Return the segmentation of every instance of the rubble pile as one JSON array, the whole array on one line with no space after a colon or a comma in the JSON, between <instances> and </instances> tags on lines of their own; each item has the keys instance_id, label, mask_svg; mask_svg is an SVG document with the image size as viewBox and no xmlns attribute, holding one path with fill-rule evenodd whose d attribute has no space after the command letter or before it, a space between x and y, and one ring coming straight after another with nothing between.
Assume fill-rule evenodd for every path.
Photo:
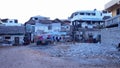
<instances>
[{"instance_id":1,"label":"rubble pile","mask_svg":"<svg viewBox=\"0 0 120 68\"><path fill-rule=\"evenodd\" d=\"M70 47L70 48L67 52L66 54L69 56L84 56L82 57L89 56L94 56L101 55L105 55L109 52L116 51L118 50L113 46L105 46L98 44L88 44L84 43L86 44L78 44Z\"/></svg>"},{"instance_id":2,"label":"rubble pile","mask_svg":"<svg viewBox=\"0 0 120 68\"><path fill-rule=\"evenodd\" d=\"M95 56L99 56L101 55L104 56L102 55L107 56L115 57L119 58L119 55L117 55L113 53L111 53L117 51L116 47L112 46L106 46L99 44L94 44L84 43L80 43L78 44L70 44L64 45L60 46L62 45L52 46L44 46L36 47L35 50L37 48L39 50L45 52L54 57L74 57L74 56L78 57L82 57Z\"/></svg>"}]
</instances>

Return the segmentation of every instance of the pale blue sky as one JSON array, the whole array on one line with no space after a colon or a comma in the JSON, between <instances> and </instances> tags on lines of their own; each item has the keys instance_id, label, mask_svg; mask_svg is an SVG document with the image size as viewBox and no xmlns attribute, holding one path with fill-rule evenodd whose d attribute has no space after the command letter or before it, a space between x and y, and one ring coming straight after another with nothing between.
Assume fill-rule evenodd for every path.
<instances>
[{"instance_id":1,"label":"pale blue sky","mask_svg":"<svg viewBox=\"0 0 120 68\"><path fill-rule=\"evenodd\" d=\"M102 10L104 9L104 5L111 0L0 0L0 18L7 18L14 19L14 18L19 20L20 23L24 23L26 21L31 17L33 16L40 15L44 16L49 17L52 19L57 18L63 19L67 19L73 12L80 10L92 10L96 8L98 10Z\"/></svg>"}]
</instances>

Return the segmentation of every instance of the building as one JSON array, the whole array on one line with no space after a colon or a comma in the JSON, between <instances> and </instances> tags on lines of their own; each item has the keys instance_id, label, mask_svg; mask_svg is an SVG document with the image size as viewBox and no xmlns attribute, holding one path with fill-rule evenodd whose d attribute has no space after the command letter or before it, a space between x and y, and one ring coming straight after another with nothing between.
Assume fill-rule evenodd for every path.
<instances>
[{"instance_id":1,"label":"building","mask_svg":"<svg viewBox=\"0 0 120 68\"><path fill-rule=\"evenodd\" d=\"M54 32L60 32L61 28L61 22L58 22L50 20L39 20L39 23L36 23L35 26L35 33L40 34L41 32L46 33L53 33L54 35Z\"/></svg>"},{"instance_id":2,"label":"building","mask_svg":"<svg viewBox=\"0 0 120 68\"><path fill-rule=\"evenodd\" d=\"M112 13L112 18L106 20L105 22L105 26L106 28L102 30L102 37L101 35L102 39L102 44L105 45L118 45L120 42L120 0L112 0L105 5L105 10L106 10Z\"/></svg>"},{"instance_id":3,"label":"building","mask_svg":"<svg viewBox=\"0 0 120 68\"><path fill-rule=\"evenodd\" d=\"M104 27L104 20L110 18L111 16L111 14L104 10L105 11L99 11L95 9L93 10L89 10L79 11L72 13L72 14L69 18L70 22L71 20L71 24L73 27L72 26L73 29L72 36L74 40L79 41L89 41L92 37L92 39L96 39L98 37L95 35L99 32L97 31L101 31L98 29L100 29ZM96 34L95 33L91 33L94 32L96 32ZM97 35L100 36L99 34ZM96 38L94 37L96 36Z\"/></svg>"},{"instance_id":4,"label":"building","mask_svg":"<svg viewBox=\"0 0 120 68\"><path fill-rule=\"evenodd\" d=\"M23 26L0 26L0 44L2 45L3 44L16 45L20 45L24 43L25 27Z\"/></svg>"},{"instance_id":5,"label":"building","mask_svg":"<svg viewBox=\"0 0 120 68\"><path fill-rule=\"evenodd\" d=\"M29 39L30 37L30 40L33 40L35 36L42 34L57 34L55 35L59 34L59 33L61 30L61 21L59 19L51 20L47 17L39 16L33 16L35 17L31 17L30 20L25 23L26 29L26 34Z\"/></svg>"},{"instance_id":6,"label":"building","mask_svg":"<svg viewBox=\"0 0 120 68\"><path fill-rule=\"evenodd\" d=\"M64 32L70 32L71 30L71 25L69 24L72 22L66 19L64 20L60 20L62 21L61 24L61 31Z\"/></svg>"},{"instance_id":7,"label":"building","mask_svg":"<svg viewBox=\"0 0 120 68\"><path fill-rule=\"evenodd\" d=\"M104 25L104 18L110 18L111 16L111 14L106 11L99 11L95 9L93 10L89 10L79 11L72 13L72 14L69 18L71 22L71 26L72 24L75 25L73 24L78 25L82 28L97 28L105 26Z\"/></svg>"},{"instance_id":8,"label":"building","mask_svg":"<svg viewBox=\"0 0 120 68\"><path fill-rule=\"evenodd\" d=\"M112 16L116 16L120 14L120 0L112 0L105 5L105 10L108 10L106 11L112 12Z\"/></svg>"},{"instance_id":9,"label":"building","mask_svg":"<svg viewBox=\"0 0 120 68\"><path fill-rule=\"evenodd\" d=\"M1 25L6 26L22 26L22 24L17 22L19 21L16 19L1 19L0 23L1 21Z\"/></svg>"}]
</instances>

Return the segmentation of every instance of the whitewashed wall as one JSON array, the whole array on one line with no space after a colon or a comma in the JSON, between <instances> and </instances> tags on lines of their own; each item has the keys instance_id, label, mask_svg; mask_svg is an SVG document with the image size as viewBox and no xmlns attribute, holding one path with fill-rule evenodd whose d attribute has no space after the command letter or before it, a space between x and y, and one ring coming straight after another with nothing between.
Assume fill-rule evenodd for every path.
<instances>
[{"instance_id":1,"label":"whitewashed wall","mask_svg":"<svg viewBox=\"0 0 120 68\"><path fill-rule=\"evenodd\" d=\"M2 39L3 40L5 40L5 37L9 37L11 38L6 40L13 42L10 44L14 44L15 42L14 43L15 39L14 41L15 37L19 37L19 43L22 44L24 43L24 35L2 35L4 36L0 36Z\"/></svg>"},{"instance_id":2,"label":"whitewashed wall","mask_svg":"<svg viewBox=\"0 0 120 68\"><path fill-rule=\"evenodd\" d=\"M61 24L59 23L46 24L36 23L35 26L35 32L38 32L40 30L45 32L49 32L60 31L61 29ZM49 25L51 25L52 29L50 31L48 28Z\"/></svg>"}]
</instances>

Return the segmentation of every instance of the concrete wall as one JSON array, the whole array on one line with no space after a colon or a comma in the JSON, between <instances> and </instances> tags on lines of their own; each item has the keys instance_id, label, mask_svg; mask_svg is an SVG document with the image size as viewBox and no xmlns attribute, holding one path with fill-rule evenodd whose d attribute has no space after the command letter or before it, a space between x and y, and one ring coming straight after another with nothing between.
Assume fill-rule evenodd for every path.
<instances>
[{"instance_id":1,"label":"concrete wall","mask_svg":"<svg viewBox=\"0 0 120 68\"><path fill-rule=\"evenodd\" d=\"M36 23L35 26L35 32L39 32L37 31L41 30L45 32L49 32L60 31L61 29L61 23L54 23L46 24ZM48 29L48 26L51 26L51 29Z\"/></svg>"},{"instance_id":2,"label":"concrete wall","mask_svg":"<svg viewBox=\"0 0 120 68\"><path fill-rule=\"evenodd\" d=\"M110 28L102 29L101 32L101 44L104 45L118 45L119 42L120 44L120 28L116 27L114 28Z\"/></svg>"},{"instance_id":3,"label":"concrete wall","mask_svg":"<svg viewBox=\"0 0 120 68\"><path fill-rule=\"evenodd\" d=\"M15 44L14 39L15 41L15 37L19 37L19 43L22 44L24 43L24 35L15 35L11 36L10 42L11 40L13 44L14 42Z\"/></svg>"},{"instance_id":4,"label":"concrete wall","mask_svg":"<svg viewBox=\"0 0 120 68\"><path fill-rule=\"evenodd\" d=\"M113 18L115 15L116 17L116 9L115 9L111 11L112 13Z\"/></svg>"},{"instance_id":5,"label":"concrete wall","mask_svg":"<svg viewBox=\"0 0 120 68\"><path fill-rule=\"evenodd\" d=\"M99 35L101 35L101 30L97 30L95 31L86 31L85 33L87 38L88 38L88 34L92 34L94 39L96 37Z\"/></svg>"},{"instance_id":6,"label":"concrete wall","mask_svg":"<svg viewBox=\"0 0 120 68\"><path fill-rule=\"evenodd\" d=\"M24 35L3 35L1 36L0 37L0 41L2 42L3 40L3 43L0 43L0 44L4 44L5 43L4 39L5 40L12 42L8 45L11 46L15 43L15 37L19 37L19 44L23 44L24 42ZM5 37L10 37L10 39L5 39Z\"/></svg>"}]
</instances>

